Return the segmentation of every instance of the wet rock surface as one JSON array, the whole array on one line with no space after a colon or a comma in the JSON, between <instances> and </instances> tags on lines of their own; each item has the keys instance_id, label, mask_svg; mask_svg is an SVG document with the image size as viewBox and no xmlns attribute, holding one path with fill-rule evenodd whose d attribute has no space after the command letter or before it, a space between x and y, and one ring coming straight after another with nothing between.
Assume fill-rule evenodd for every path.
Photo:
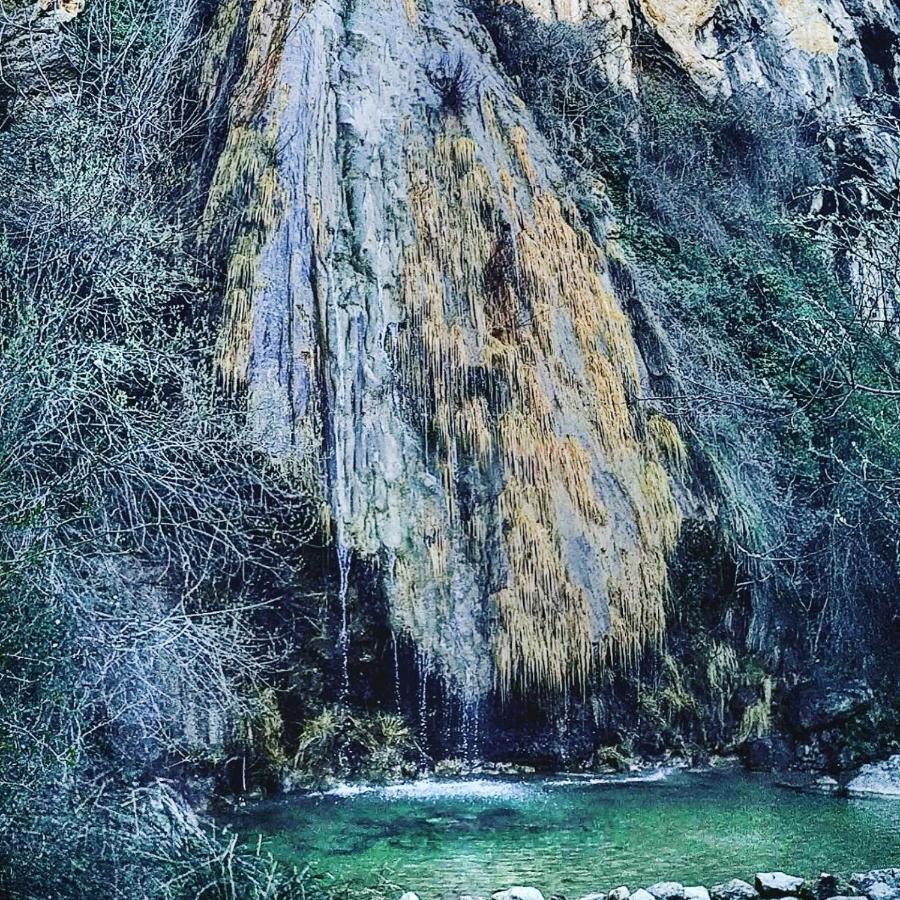
<instances>
[{"instance_id":1,"label":"wet rock surface","mask_svg":"<svg viewBox=\"0 0 900 900\"><path fill-rule=\"evenodd\" d=\"M873 696L872 689L860 682L837 688L808 685L798 688L788 700L787 726L795 734L814 733L842 723L867 709L872 704Z\"/></svg>"}]
</instances>

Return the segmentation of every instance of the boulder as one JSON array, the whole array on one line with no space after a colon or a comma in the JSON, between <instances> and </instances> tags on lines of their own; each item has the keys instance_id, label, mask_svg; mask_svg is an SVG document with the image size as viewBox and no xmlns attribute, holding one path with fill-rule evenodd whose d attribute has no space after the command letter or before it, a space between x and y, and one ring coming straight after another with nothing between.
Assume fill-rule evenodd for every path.
<instances>
[{"instance_id":1,"label":"boulder","mask_svg":"<svg viewBox=\"0 0 900 900\"><path fill-rule=\"evenodd\" d=\"M584 896L578 899L581 900L608 900L608 894L604 893L597 892L593 892Z\"/></svg>"},{"instance_id":2,"label":"boulder","mask_svg":"<svg viewBox=\"0 0 900 900\"><path fill-rule=\"evenodd\" d=\"M757 873L755 877L755 886L760 895L765 898L780 898L799 894L805 883L803 878L788 875L782 872L770 872L766 873Z\"/></svg>"},{"instance_id":3,"label":"boulder","mask_svg":"<svg viewBox=\"0 0 900 900\"><path fill-rule=\"evenodd\" d=\"M831 776L824 775L815 779L813 783L810 785L809 790L813 792L827 794L837 794L841 792L841 788L839 782Z\"/></svg>"},{"instance_id":4,"label":"boulder","mask_svg":"<svg viewBox=\"0 0 900 900\"><path fill-rule=\"evenodd\" d=\"M753 771L768 771L786 769L791 762L793 754L789 743L782 738L764 737L747 741L741 748L742 761L747 768Z\"/></svg>"},{"instance_id":5,"label":"boulder","mask_svg":"<svg viewBox=\"0 0 900 900\"><path fill-rule=\"evenodd\" d=\"M867 873L855 874L851 875L849 881L857 891L863 894L871 900L900 900L900 868L873 870Z\"/></svg>"},{"instance_id":6,"label":"boulder","mask_svg":"<svg viewBox=\"0 0 900 900\"><path fill-rule=\"evenodd\" d=\"M813 900L830 900L837 897L854 896L858 897L860 893L847 879L827 873L822 873L811 885L804 889L803 894Z\"/></svg>"},{"instance_id":7,"label":"boulder","mask_svg":"<svg viewBox=\"0 0 900 900\"><path fill-rule=\"evenodd\" d=\"M630 889L626 886L619 886L608 892L606 900L629 900L630 896Z\"/></svg>"},{"instance_id":8,"label":"boulder","mask_svg":"<svg viewBox=\"0 0 900 900\"><path fill-rule=\"evenodd\" d=\"M869 708L873 700L873 694L870 688L862 683L853 682L839 687L807 684L801 686L794 691L788 701L786 723L794 733L800 734L817 732L846 721L855 715Z\"/></svg>"},{"instance_id":9,"label":"boulder","mask_svg":"<svg viewBox=\"0 0 900 900\"><path fill-rule=\"evenodd\" d=\"M710 890L712 900L756 900L759 895L755 888L744 880L734 878L727 882L713 886Z\"/></svg>"},{"instance_id":10,"label":"boulder","mask_svg":"<svg viewBox=\"0 0 900 900\"><path fill-rule=\"evenodd\" d=\"M630 895L630 900L655 900L652 894L647 891L643 889L638 889Z\"/></svg>"},{"instance_id":11,"label":"boulder","mask_svg":"<svg viewBox=\"0 0 900 900\"><path fill-rule=\"evenodd\" d=\"M869 900L900 900L900 891L894 886L890 885L885 882L877 882L866 889L864 893Z\"/></svg>"},{"instance_id":12,"label":"boulder","mask_svg":"<svg viewBox=\"0 0 900 900\"><path fill-rule=\"evenodd\" d=\"M409 891L402 894L399 900L420 900L417 894L413 892Z\"/></svg>"},{"instance_id":13,"label":"boulder","mask_svg":"<svg viewBox=\"0 0 900 900\"><path fill-rule=\"evenodd\" d=\"M495 892L492 896L492 900L545 900L542 894L537 888L529 887L515 886L506 890Z\"/></svg>"},{"instance_id":14,"label":"boulder","mask_svg":"<svg viewBox=\"0 0 900 900\"><path fill-rule=\"evenodd\" d=\"M886 796L900 798L900 753L881 762L862 766L857 775L847 785L847 791L852 796Z\"/></svg>"},{"instance_id":15,"label":"boulder","mask_svg":"<svg viewBox=\"0 0 900 900\"><path fill-rule=\"evenodd\" d=\"M685 900L710 900L710 894L706 887L702 886L685 886L684 893Z\"/></svg>"},{"instance_id":16,"label":"boulder","mask_svg":"<svg viewBox=\"0 0 900 900\"><path fill-rule=\"evenodd\" d=\"M659 882L647 888L647 891L657 900L684 900L684 887L681 883L675 882Z\"/></svg>"}]
</instances>

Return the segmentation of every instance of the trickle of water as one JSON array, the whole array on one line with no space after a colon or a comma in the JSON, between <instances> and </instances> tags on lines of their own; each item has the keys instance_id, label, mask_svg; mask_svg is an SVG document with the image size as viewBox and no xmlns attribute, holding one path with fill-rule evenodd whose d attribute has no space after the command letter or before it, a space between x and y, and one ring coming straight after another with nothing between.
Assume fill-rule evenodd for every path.
<instances>
[{"instance_id":1,"label":"trickle of water","mask_svg":"<svg viewBox=\"0 0 900 900\"><path fill-rule=\"evenodd\" d=\"M428 670L428 659L424 653L418 653L417 658L420 673L419 686L419 739L422 755L424 760L426 756L426 748L428 744L428 717L427 694Z\"/></svg>"},{"instance_id":2,"label":"trickle of water","mask_svg":"<svg viewBox=\"0 0 900 900\"><path fill-rule=\"evenodd\" d=\"M341 611L341 624L339 636L339 651L341 655L342 675L340 699L342 703L346 702L350 690L349 669L349 636L348 605L349 575L351 559L351 549L339 538L337 542L337 557L339 573L339 599Z\"/></svg>"},{"instance_id":3,"label":"trickle of water","mask_svg":"<svg viewBox=\"0 0 900 900\"><path fill-rule=\"evenodd\" d=\"M393 651L394 679L394 689L396 709L399 714L402 710L402 704L400 678L398 644L396 632L391 631Z\"/></svg>"},{"instance_id":4,"label":"trickle of water","mask_svg":"<svg viewBox=\"0 0 900 900\"><path fill-rule=\"evenodd\" d=\"M481 750L479 729L480 717L480 706L478 697L469 679L462 694L460 701L460 722L459 751L461 756L467 763L472 764L479 759Z\"/></svg>"}]
</instances>

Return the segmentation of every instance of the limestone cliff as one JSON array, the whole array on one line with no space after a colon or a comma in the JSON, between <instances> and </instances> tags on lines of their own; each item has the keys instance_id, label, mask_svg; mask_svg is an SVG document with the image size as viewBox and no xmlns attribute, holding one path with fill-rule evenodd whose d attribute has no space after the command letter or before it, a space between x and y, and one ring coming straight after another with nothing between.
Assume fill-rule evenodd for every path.
<instances>
[{"instance_id":1,"label":"limestone cliff","mask_svg":"<svg viewBox=\"0 0 900 900\"><path fill-rule=\"evenodd\" d=\"M323 448L324 471L307 475L321 482L339 554L377 563L396 631L413 639L423 657L470 695L537 685L555 691L581 686L601 658L631 658L662 632L667 555L677 538L679 517L665 465L678 468L682 445L673 427L660 417L648 418L640 400L641 370L630 327L611 286L604 257L561 192L560 175L521 103L493 66L486 36L466 9L376 0L356 4L258 2L249 15L245 64L231 99L228 135L212 188L208 219L235 196L249 211L232 242L220 360L225 377L246 391L257 438L276 457L305 459L305 447ZM217 28L240 27L234 6L224 6Z\"/></svg>"}]
</instances>

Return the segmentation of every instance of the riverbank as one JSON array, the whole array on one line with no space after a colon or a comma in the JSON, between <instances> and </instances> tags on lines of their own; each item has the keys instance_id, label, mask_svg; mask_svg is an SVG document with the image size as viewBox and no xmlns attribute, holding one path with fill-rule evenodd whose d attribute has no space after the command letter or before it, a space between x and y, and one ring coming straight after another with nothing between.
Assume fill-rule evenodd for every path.
<instances>
[{"instance_id":1,"label":"riverbank","mask_svg":"<svg viewBox=\"0 0 900 900\"><path fill-rule=\"evenodd\" d=\"M812 880L777 872L756 873L751 883L740 878L735 878L708 888L704 886L686 886L674 881L665 881L631 891L628 886L619 886L607 891L597 891L586 894L576 900L791 900L831 900L855 897L861 900L900 900L900 868L887 868L841 876L825 873ZM545 900L544 894L535 887L515 886L491 894L491 900ZM420 900L419 895L406 891L399 900ZM474 895L460 895L459 900L483 900ZM565 894L552 894L550 900L565 900Z\"/></svg>"}]
</instances>

